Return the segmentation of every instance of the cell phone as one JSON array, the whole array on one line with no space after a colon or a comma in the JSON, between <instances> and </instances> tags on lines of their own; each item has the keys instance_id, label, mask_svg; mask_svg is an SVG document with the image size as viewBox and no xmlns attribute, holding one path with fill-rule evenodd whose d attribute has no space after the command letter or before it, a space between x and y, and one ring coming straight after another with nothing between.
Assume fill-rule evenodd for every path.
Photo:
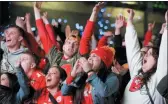
<instances>
[{"instance_id":1,"label":"cell phone","mask_svg":"<svg viewBox=\"0 0 168 104\"><path fill-rule=\"evenodd\" d=\"M21 17L22 20L25 20L25 17Z\"/></svg>"}]
</instances>

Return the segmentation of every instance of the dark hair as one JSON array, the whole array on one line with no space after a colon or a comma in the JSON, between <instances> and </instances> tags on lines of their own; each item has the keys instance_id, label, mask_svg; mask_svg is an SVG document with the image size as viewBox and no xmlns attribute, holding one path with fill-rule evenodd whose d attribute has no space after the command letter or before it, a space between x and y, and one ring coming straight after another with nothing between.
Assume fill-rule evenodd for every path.
<instances>
[{"instance_id":1,"label":"dark hair","mask_svg":"<svg viewBox=\"0 0 168 104\"><path fill-rule=\"evenodd\" d=\"M11 103L13 95L11 88L1 85L0 86L0 104L13 104Z\"/></svg>"},{"instance_id":2,"label":"dark hair","mask_svg":"<svg viewBox=\"0 0 168 104\"><path fill-rule=\"evenodd\" d=\"M60 44L64 44L66 37L64 32L62 32L61 27L62 27L60 23L59 22L58 27L52 26L54 30L56 36L57 34L61 39L62 43Z\"/></svg>"},{"instance_id":3,"label":"dark hair","mask_svg":"<svg viewBox=\"0 0 168 104\"><path fill-rule=\"evenodd\" d=\"M105 82L107 77L111 72L110 69L108 69L103 61L101 61L100 69L99 70L97 74L97 75L101 80L101 81ZM74 96L74 104L81 104L82 99L84 98L83 94L85 85L87 84L85 82L78 90L77 88Z\"/></svg>"},{"instance_id":4,"label":"dark hair","mask_svg":"<svg viewBox=\"0 0 168 104\"><path fill-rule=\"evenodd\" d=\"M139 75L141 73L143 76L143 83L147 83L150 79L152 75L156 72L157 68L157 64L159 53L159 48L150 46L147 46L148 48L147 52L149 49L152 49L152 55L156 61L156 63L154 67L153 65L153 69L148 71L149 72L143 72L143 71L141 68L138 72Z\"/></svg>"},{"instance_id":5,"label":"dark hair","mask_svg":"<svg viewBox=\"0 0 168 104\"><path fill-rule=\"evenodd\" d=\"M17 75L12 74L7 72L8 73L2 73L1 75L5 74L5 76L6 74L9 80L9 87L8 87L1 85L0 86L0 104L11 104L11 100L12 100L14 95L19 91L20 86L18 82L18 80L16 76Z\"/></svg>"},{"instance_id":6,"label":"dark hair","mask_svg":"<svg viewBox=\"0 0 168 104\"><path fill-rule=\"evenodd\" d=\"M63 81L66 79L67 75L65 70L59 66L53 66L51 67L55 67L59 70L60 74L60 79Z\"/></svg>"},{"instance_id":7,"label":"dark hair","mask_svg":"<svg viewBox=\"0 0 168 104\"><path fill-rule=\"evenodd\" d=\"M6 74L9 80L9 88L13 89L12 90L12 91L17 92L18 92L20 86L18 82L17 76L13 74L6 72L7 73L3 73L0 75Z\"/></svg>"}]
</instances>

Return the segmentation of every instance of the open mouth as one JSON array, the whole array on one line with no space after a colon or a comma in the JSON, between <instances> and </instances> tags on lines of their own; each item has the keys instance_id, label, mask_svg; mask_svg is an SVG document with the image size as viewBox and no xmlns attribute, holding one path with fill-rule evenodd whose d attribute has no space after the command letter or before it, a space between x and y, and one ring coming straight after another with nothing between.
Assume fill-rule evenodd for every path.
<instances>
[{"instance_id":1,"label":"open mouth","mask_svg":"<svg viewBox=\"0 0 168 104\"><path fill-rule=\"evenodd\" d=\"M47 82L50 82L51 80L52 79L47 79Z\"/></svg>"},{"instance_id":2,"label":"open mouth","mask_svg":"<svg viewBox=\"0 0 168 104\"><path fill-rule=\"evenodd\" d=\"M11 40L12 39L7 39L6 42L10 42Z\"/></svg>"}]
</instances>

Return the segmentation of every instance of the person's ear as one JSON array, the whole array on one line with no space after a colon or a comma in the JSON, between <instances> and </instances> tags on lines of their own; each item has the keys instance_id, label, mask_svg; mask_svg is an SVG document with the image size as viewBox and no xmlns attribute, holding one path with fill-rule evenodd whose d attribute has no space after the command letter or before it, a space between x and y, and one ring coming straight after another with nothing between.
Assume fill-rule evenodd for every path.
<instances>
[{"instance_id":1,"label":"person's ear","mask_svg":"<svg viewBox=\"0 0 168 104\"><path fill-rule=\"evenodd\" d=\"M19 36L18 40L20 43L23 39L23 37L21 36Z\"/></svg>"}]
</instances>

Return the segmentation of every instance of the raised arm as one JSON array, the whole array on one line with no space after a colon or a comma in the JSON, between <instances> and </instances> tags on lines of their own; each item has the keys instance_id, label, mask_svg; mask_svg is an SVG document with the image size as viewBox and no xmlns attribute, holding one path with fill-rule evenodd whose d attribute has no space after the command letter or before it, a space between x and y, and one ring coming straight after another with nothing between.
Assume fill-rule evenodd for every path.
<instances>
[{"instance_id":1,"label":"raised arm","mask_svg":"<svg viewBox=\"0 0 168 104\"><path fill-rule=\"evenodd\" d=\"M34 12L35 16L36 24L38 30L38 34L40 37L40 39L42 43L45 53L48 54L49 51L53 46L51 39L50 39L47 31L45 27L45 24L44 24L42 19L41 18L40 12L41 6L41 2L35 2L34 5Z\"/></svg>"},{"instance_id":2,"label":"raised arm","mask_svg":"<svg viewBox=\"0 0 168 104\"><path fill-rule=\"evenodd\" d=\"M21 17L17 16L16 21L15 19L15 24L21 28L25 31L27 31L26 28L26 21Z\"/></svg>"},{"instance_id":3,"label":"raised arm","mask_svg":"<svg viewBox=\"0 0 168 104\"><path fill-rule=\"evenodd\" d=\"M152 37L152 31L155 25L155 21L153 24L151 23L148 24L148 29L145 35L144 42L143 46L144 44L144 46L149 45L147 44L151 41Z\"/></svg>"},{"instance_id":4,"label":"raised arm","mask_svg":"<svg viewBox=\"0 0 168 104\"><path fill-rule=\"evenodd\" d=\"M160 47L161 39L162 39L162 35L166 26L166 23L164 23L163 22L162 27L160 31L158 35L157 33L157 36L155 40L154 41L154 46L159 47Z\"/></svg>"},{"instance_id":5,"label":"raised arm","mask_svg":"<svg viewBox=\"0 0 168 104\"><path fill-rule=\"evenodd\" d=\"M34 53L39 57L44 57L45 55L45 53L44 52L38 44L33 35L26 31L27 30L23 27L25 27L25 23L26 21L22 19L20 18L22 17L17 17L16 20L16 25L22 28L23 30L24 28L23 40L22 45L23 45L29 48L30 51Z\"/></svg>"},{"instance_id":6,"label":"raised arm","mask_svg":"<svg viewBox=\"0 0 168 104\"><path fill-rule=\"evenodd\" d=\"M32 28L31 25L31 20L30 22L31 14L30 13L26 13L25 18L26 24L26 28L27 32L33 36L34 36L34 34L31 29Z\"/></svg>"},{"instance_id":7,"label":"raised arm","mask_svg":"<svg viewBox=\"0 0 168 104\"><path fill-rule=\"evenodd\" d=\"M134 11L131 9L129 9L128 12L128 17L126 31L125 38L126 50L128 63L131 77L133 77L134 74L137 75L137 71L141 69L142 67L142 63L141 65L142 59L140 51L140 46L138 40L137 33L135 29L133 24L132 23L134 15Z\"/></svg>"},{"instance_id":8,"label":"raised arm","mask_svg":"<svg viewBox=\"0 0 168 104\"><path fill-rule=\"evenodd\" d=\"M108 32L105 32L103 38L102 36L98 42L97 48L98 47L100 47L108 45L107 41L108 37L110 37L114 34L110 31L106 31Z\"/></svg>"},{"instance_id":9,"label":"raised arm","mask_svg":"<svg viewBox=\"0 0 168 104\"><path fill-rule=\"evenodd\" d=\"M104 3L105 2L99 2L99 3L94 6L96 7L94 7L91 15L89 20L88 20L84 30L84 32L81 39L80 43L79 52L81 55L85 55L89 53L90 49L90 45L91 37L93 33L96 19L97 19L97 16L101 8L103 7Z\"/></svg>"},{"instance_id":10,"label":"raised arm","mask_svg":"<svg viewBox=\"0 0 168 104\"><path fill-rule=\"evenodd\" d=\"M116 18L115 25L115 34L114 41L115 47L121 47L122 45L121 29L124 25L125 23L125 17L121 16L120 16ZM113 35L112 32L108 31L109 32L105 32L103 37L99 40L98 47L100 47L106 45L107 45L107 38Z\"/></svg>"},{"instance_id":11,"label":"raised arm","mask_svg":"<svg viewBox=\"0 0 168 104\"><path fill-rule=\"evenodd\" d=\"M166 75L167 75L167 71L168 69L167 64L168 66L167 61L167 56L168 58L167 53L167 40L168 36L167 38L168 32L168 25L167 27L168 22L167 19L168 17L166 17L168 12L168 10L165 14L166 20L165 18L166 22L166 27L164 28L164 32L162 38L160 46L159 55L157 66L156 74L157 76L157 85L159 83L162 78Z\"/></svg>"},{"instance_id":12,"label":"raised arm","mask_svg":"<svg viewBox=\"0 0 168 104\"><path fill-rule=\"evenodd\" d=\"M122 41L121 32L121 28L124 26L125 22L125 17L124 16L120 16L116 18L115 25L115 34L114 41L115 47L121 47L122 45Z\"/></svg>"},{"instance_id":13,"label":"raised arm","mask_svg":"<svg viewBox=\"0 0 168 104\"><path fill-rule=\"evenodd\" d=\"M44 24L45 22L45 27L48 33L49 37L54 45L60 50L61 50L56 39L57 36L56 35L54 32L54 30L50 23L49 22L47 18L48 18L48 13L46 12L44 12L42 17Z\"/></svg>"}]
</instances>

